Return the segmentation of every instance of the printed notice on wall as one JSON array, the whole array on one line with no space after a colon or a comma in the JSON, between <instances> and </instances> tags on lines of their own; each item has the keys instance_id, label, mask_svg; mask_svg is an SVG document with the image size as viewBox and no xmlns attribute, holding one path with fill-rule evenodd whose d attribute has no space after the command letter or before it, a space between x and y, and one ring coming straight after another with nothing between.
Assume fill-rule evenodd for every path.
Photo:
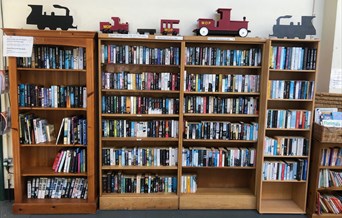
<instances>
[{"instance_id":1,"label":"printed notice on wall","mask_svg":"<svg viewBox=\"0 0 342 218\"><path fill-rule=\"evenodd\" d=\"M32 53L33 43L33 37L19 36L3 36L3 56L18 57L31 57Z\"/></svg>"}]
</instances>

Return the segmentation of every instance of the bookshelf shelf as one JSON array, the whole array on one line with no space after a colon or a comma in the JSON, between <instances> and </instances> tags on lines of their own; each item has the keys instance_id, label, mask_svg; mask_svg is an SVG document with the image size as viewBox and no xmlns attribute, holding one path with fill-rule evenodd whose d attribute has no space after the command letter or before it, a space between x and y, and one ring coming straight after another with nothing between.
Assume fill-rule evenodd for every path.
<instances>
[{"instance_id":1,"label":"bookshelf shelf","mask_svg":"<svg viewBox=\"0 0 342 218\"><path fill-rule=\"evenodd\" d=\"M206 118L222 118L222 119L231 117L248 118L256 118L259 116L256 114L206 114L188 113L184 113L183 116L186 117L193 117L193 118L197 117L205 119Z\"/></svg>"},{"instance_id":2,"label":"bookshelf shelf","mask_svg":"<svg viewBox=\"0 0 342 218\"><path fill-rule=\"evenodd\" d=\"M150 142L178 142L178 139L176 138L156 138L148 137L150 138L134 137L104 137L103 136L102 141L116 141L120 142L122 141L137 142L141 141Z\"/></svg>"},{"instance_id":3,"label":"bookshelf shelf","mask_svg":"<svg viewBox=\"0 0 342 218\"><path fill-rule=\"evenodd\" d=\"M190 170L195 169L193 170L200 169L206 169L210 170L213 169L230 170L254 170L257 168L255 167L247 167L243 166L229 167L228 166L222 167L207 167L209 166L202 167L198 166L200 167L195 167L183 166L182 168L186 170Z\"/></svg>"},{"instance_id":4,"label":"bookshelf shelf","mask_svg":"<svg viewBox=\"0 0 342 218\"><path fill-rule=\"evenodd\" d=\"M342 170L342 166L320 166L317 168L321 169L325 169L338 170Z\"/></svg>"},{"instance_id":5,"label":"bookshelf shelf","mask_svg":"<svg viewBox=\"0 0 342 218\"><path fill-rule=\"evenodd\" d=\"M73 73L71 72L80 73L86 73L86 70L82 70L68 69L53 69L37 68L20 68L20 67L16 69L19 71L32 71L32 73L36 73L53 72L64 72Z\"/></svg>"},{"instance_id":6,"label":"bookshelf shelf","mask_svg":"<svg viewBox=\"0 0 342 218\"><path fill-rule=\"evenodd\" d=\"M264 155L264 158L271 158L269 159L275 158L279 158L283 159L284 158L288 159L295 158L303 158L301 159L306 158L308 158L308 156L295 156L287 155L289 156L285 155Z\"/></svg>"},{"instance_id":7,"label":"bookshelf shelf","mask_svg":"<svg viewBox=\"0 0 342 218\"><path fill-rule=\"evenodd\" d=\"M20 107L17 109L25 111L27 110L34 111L85 111L88 109L84 108L56 108L40 107Z\"/></svg>"},{"instance_id":8,"label":"bookshelf shelf","mask_svg":"<svg viewBox=\"0 0 342 218\"><path fill-rule=\"evenodd\" d=\"M177 166L143 166L102 166L102 169L105 170L137 170L146 171L163 170L163 171L166 170L171 171L179 169L177 167Z\"/></svg>"},{"instance_id":9,"label":"bookshelf shelf","mask_svg":"<svg viewBox=\"0 0 342 218\"><path fill-rule=\"evenodd\" d=\"M200 95L219 96L259 96L260 94L261 93L251 92L192 92L186 91L185 90L184 95Z\"/></svg>"},{"instance_id":10,"label":"bookshelf shelf","mask_svg":"<svg viewBox=\"0 0 342 218\"><path fill-rule=\"evenodd\" d=\"M107 118L112 118L110 117L117 118L129 118L127 119L136 118L143 118L141 119L153 118L160 119L158 118L165 119L177 118L180 116L177 114L106 114L102 113L102 117Z\"/></svg>"},{"instance_id":11,"label":"bookshelf shelf","mask_svg":"<svg viewBox=\"0 0 342 218\"><path fill-rule=\"evenodd\" d=\"M185 65L185 68L195 68L193 69L199 68L208 69L206 68L210 69L214 68L221 69L261 69L261 66L220 66L212 65L208 66L200 65Z\"/></svg>"},{"instance_id":12,"label":"bookshelf shelf","mask_svg":"<svg viewBox=\"0 0 342 218\"><path fill-rule=\"evenodd\" d=\"M261 125L266 127L259 130L259 138L261 138L258 145L263 152L259 153L258 160L260 169L258 177L260 181L257 191L258 199L258 210L260 213L291 214L305 214L306 209L309 168L310 162L311 142L313 119L313 106L314 100L311 99L315 92L316 85L317 63L319 52L319 40L283 39L275 39L271 38L266 43L267 57L264 64L268 66L265 71L265 79L261 84L267 96L260 96L264 100L266 109L259 112L260 116L263 121ZM283 145L287 148L293 148L295 142L297 150L290 152L283 152L287 154L291 153L297 155L279 156L268 155L272 149L278 145ZM298 171L291 174L285 174L284 169L290 168L294 169L295 166ZM273 128L280 126L296 127L298 128ZM281 99L284 98L291 98L302 98L300 99ZM304 121L299 125L300 118ZM283 180L274 180L282 177ZM303 56L299 56L295 54L303 54ZM267 180L263 180L266 174ZM275 172L275 174L268 174L271 172ZM291 56L289 52L293 52ZM272 145L272 142L277 143Z\"/></svg>"},{"instance_id":13,"label":"bookshelf shelf","mask_svg":"<svg viewBox=\"0 0 342 218\"><path fill-rule=\"evenodd\" d=\"M206 143L204 142L211 143L238 143L236 144L241 143L257 143L257 141L251 140L217 140L211 139L210 142L208 140L204 139L183 139L183 142L186 143Z\"/></svg>"},{"instance_id":14,"label":"bookshelf shelf","mask_svg":"<svg viewBox=\"0 0 342 218\"><path fill-rule=\"evenodd\" d=\"M180 197L180 209L219 209L223 208L240 209L251 209L255 208L256 198L251 189L245 188L198 188L196 193L182 193Z\"/></svg>"},{"instance_id":15,"label":"bookshelf shelf","mask_svg":"<svg viewBox=\"0 0 342 218\"><path fill-rule=\"evenodd\" d=\"M123 90L105 89L100 90L104 93L108 93L117 95L121 95L138 96L161 96L174 97L178 97L180 92L178 91L169 91L151 90Z\"/></svg>"},{"instance_id":16,"label":"bookshelf shelf","mask_svg":"<svg viewBox=\"0 0 342 218\"><path fill-rule=\"evenodd\" d=\"M316 190L321 191L328 191L326 192L335 191L342 191L342 187L329 187L327 188L319 188Z\"/></svg>"},{"instance_id":17,"label":"bookshelf shelf","mask_svg":"<svg viewBox=\"0 0 342 218\"><path fill-rule=\"evenodd\" d=\"M94 54L96 32L78 31L59 31L12 29L4 29L4 34L11 36L29 36L34 38L33 47L33 55L31 59L8 57L8 67L10 78L10 87L12 130L12 138L14 162L14 182L15 188L14 192L15 198L12 211L17 214L59 214L82 213L95 213L97 208L97 164L98 155L96 147L97 142L96 110L95 99L97 95L97 90L95 86L97 79ZM87 190L83 188L83 200L71 198L65 199L49 199L44 195L44 199L34 199L36 192L29 192L27 187L35 181L39 182L47 187L48 180L61 181L76 181L80 185L87 183ZM80 90L78 97L86 91L87 95L78 99L79 106L86 99L87 108L55 108L33 107L21 107L17 105L42 105L43 98L34 99L38 91L43 92L54 85L60 94L61 87L73 86L69 90ZM83 133L87 133L87 139L83 141L86 145L61 144L55 145L56 140L46 141L51 136L57 137L58 131L64 122L64 117L83 117ZM84 156L86 163L86 173L55 173L52 168L56 155L62 150L85 151ZM53 50L54 52L44 62L40 62L39 52L45 54ZM60 56L63 52L65 57L70 55L70 58L60 59L52 58L56 54ZM65 104L69 99L74 101L76 96L72 99L71 95L65 94ZM52 102L52 96L46 95L44 100ZM54 65L64 69L46 69ZM22 92L22 88L30 88L30 92ZM28 144L36 141L44 142L37 144ZM34 128L32 122L36 122L36 129ZM65 129L69 136L72 132ZM27 99L34 100L30 104ZM36 68L30 68L26 66L33 66ZM33 190L38 190L38 185ZM25 98L25 102L20 102ZM80 127L77 131L81 131Z\"/></svg>"},{"instance_id":18,"label":"bookshelf shelf","mask_svg":"<svg viewBox=\"0 0 342 218\"><path fill-rule=\"evenodd\" d=\"M61 177L70 177L68 176L77 177L86 177L87 175L87 173L57 173L52 170L51 167L31 167L28 169L22 169L22 176L33 176L38 177L42 176L42 177L46 176Z\"/></svg>"},{"instance_id":19,"label":"bookshelf shelf","mask_svg":"<svg viewBox=\"0 0 342 218\"><path fill-rule=\"evenodd\" d=\"M259 211L262 215L263 213L278 214L285 214L283 213L290 214L305 214L305 210L302 209L299 205L294 202L296 201L284 199L285 200L275 200L272 199L268 200L262 200L261 205L262 203L262 206Z\"/></svg>"},{"instance_id":20,"label":"bookshelf shelf","mask_svg":"<svg viewBox=\"0 0 342 218\"><path fill-rule=\"evenodd\" d=\"M46 143L30 144L20 144L21 147L41 147L54 148L71 147L76 147L87 148L87 146L79 144L57 144L56 146L55 142L52 141L51 143Z\"/></svg>"}]
</instances>

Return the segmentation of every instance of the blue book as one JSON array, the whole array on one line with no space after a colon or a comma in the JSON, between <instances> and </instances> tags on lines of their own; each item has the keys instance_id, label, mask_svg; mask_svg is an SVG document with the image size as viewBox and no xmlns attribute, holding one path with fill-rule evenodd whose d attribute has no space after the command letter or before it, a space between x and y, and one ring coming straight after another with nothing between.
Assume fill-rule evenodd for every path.
<instances>
[{"instance_id":1,"label":"blue book","mask_svg":"<svg viewBox=\"0 0 342 218\"><path fill-rule=\"evenodd\" d=\"M335 120L342 120L342 112L332 112L331 115L332 119Z\"/></svg>"}]
</instances>

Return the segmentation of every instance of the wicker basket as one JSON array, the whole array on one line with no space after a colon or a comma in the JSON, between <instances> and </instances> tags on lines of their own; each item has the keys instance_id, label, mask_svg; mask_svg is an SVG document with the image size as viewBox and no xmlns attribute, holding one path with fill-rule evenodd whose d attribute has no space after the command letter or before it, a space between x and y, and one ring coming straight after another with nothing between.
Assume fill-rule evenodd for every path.
<instances>
[{"instance_id":1,"label":"wicker basket","mask_svg":"<svg viewBox=\"0 0 342 218\"><path fill-rule=\"evenodd\" d=\"M313 137L321 142L328 143L342 143L342 128L330 127L325 127L315 123L314 126L314 132Z\"/></svg>"}]
</instances>

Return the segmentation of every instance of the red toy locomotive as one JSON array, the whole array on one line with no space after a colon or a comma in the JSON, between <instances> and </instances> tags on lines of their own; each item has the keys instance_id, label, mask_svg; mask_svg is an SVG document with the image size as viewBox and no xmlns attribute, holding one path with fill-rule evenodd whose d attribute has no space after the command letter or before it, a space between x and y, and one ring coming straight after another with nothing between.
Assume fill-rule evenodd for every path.
<instances>
[{"instance_id":1,"label":"red toy locomotive","mask_svg":"<svg viewBox=\"0 0 342 218\"><path fill-rule=\"evenodd\" d=\"M128 27L129 27L127 22L125 23L120 23L120 18L118 17L111 17L111 18L114 22L113 26L112 24L108 22L100 22L100 31L102 31L102 33L111 33L116 32L126 34L128 33Z\"/></svg>"},{"instance_id":2,"label":"red toy locomotive","mask_svg":"<svg viewBox=\"0 0 342 218\"><path fill-rule=\"evenodd\" d=\"M198 19L198 28L193 31L194 32L198 35L206 36L207 35L231 35L235 36L246 37L250 31L249 29L248 31L248 22L245 17L243 17L243 21L236 21L230 20L231 13L231 9L229 8L220 8L216 10L218 11L216 12L220 14L220 20L218 20L215 26L215 21L212 19L202 18Z\"/></svg>"}]
</instances>

